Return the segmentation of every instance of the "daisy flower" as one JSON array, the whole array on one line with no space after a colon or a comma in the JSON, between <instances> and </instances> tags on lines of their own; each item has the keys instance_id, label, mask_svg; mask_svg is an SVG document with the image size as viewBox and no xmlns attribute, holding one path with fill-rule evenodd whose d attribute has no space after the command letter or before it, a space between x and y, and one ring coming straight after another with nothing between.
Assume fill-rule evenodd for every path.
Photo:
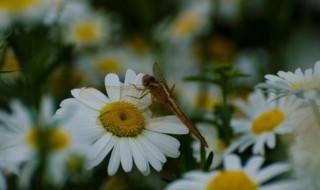
<instances>
[{"instance_id":1,"label":"daisy flower","mask_svg":"<svg viewBox=\"0 0 320 190\"><path fill-rule=\"evenodd\" d=\"M309 68L303 72L300 68L296 69L294 73L289 71L288 72L280 71L276 74L278 76L269 74L264 77L267 79L265 83L259 84L258 87L267 89L270 91L277 91L282 96L295 94L298 97L302 98L311 99L315 99L319 97L320 77L320 61L315 63L313 69Z\"/></svg>"},{"instance_id":2,"label":"daisy flower","mask_svg":"<svg viewBox=\"0 0 320 190\"><path fill-rule=\"evenodd\" d=\"M88 168L96 166L110 154L110 158L108 166L108 175L115 175L121 163L123 171L128 172L132 170L134 164L144 175L150 172L149 164L157 171L161 170L163 165L166 161L166 156L175 158L180 155L179 148L180 142L167 134L185 134L189 132L176 116L169 116L152 118L148 107L151 103L150 96L141 97L142 90L137 89L142 85L141 80L144 74L137 74L131 70L127 70L125 77L124 83L120 82L119 77L115 74L108 74L105 78L105 85L108 96L93 88L89 88L75 89L71 91L74 98L65 99L61 104L61 108L57 111L57 115L62 115L70 111L77 110L77 122L74 129L79 135L88 140L92 147L88 153L91 157Z\"/></svg>"},{"instance_id":3,"label":"daisy flower","mask_svg":"<svg viewBox=\"0 0 320 190\"><path fill-rule=\"evenodd\" d=\"M296 183L290 180L285 180L268 184L263 184L266 182L281 174L289 171L290 169L289 165L285 163L276 163L269 165L261 170L261 167L264 161L264 158L259 156L254 156L250 158L244 166L242 166L241 161L239 157L235 155L228 155L223 161L224 166L224 170L215 170L211 172L207 173L200 171L192 171L185 174L183 179L180 179L172 183L167 186L166 190L275 190L292 189L296 188Z\"/></svg>"},{"instance_id":4,"label":"daisy flower","mask_svg":"<svg viewBox=\"0 0 320 190\"><path fill-rule=\"evenodd\" d=\"M45 180L53 185L60 185L65 180L69 169L68 164L76 155L83 158L83 153L87 150L85 145L77 139L77 137L71 134L67 127L62 126L67 122L67 118L63 121L59 122L52 119L53 112L51 99L47 97L42 100L38 121L30 114L30 110L23 106L20 102L16 101L10 102L12 113L8 113L3 111L0 112L0 154L1 162L7 163L22 168L21 175L21 180L26 182L21 186L26 187L30 182L32 177L40 162L41 155L46 154L47 156L45 174ZM23 173L28 173L28 175L23 175ZM69 114L66 118L70 117Z\"/></svg>"},{"instance_id":5,"label":"daisy flower","mask_svg":"<svg viewBox=\"0 0 320 190\"><path fill-rule=\"evenodd\" d=\"M204 123L202 124L197 125L197 128L204 137L206 140L208 144L208 148L205 149L206 153L206 159L212 151L214 154L213 160L211 164L210 169L211 169L215 168L221 164L223 156L223 151L225 150L226 146L224 142L220 139L219 138L217 129L214 126L207 124ZM199 163L201 159L201 152L200 148L201 146L200 142L198 140L194 141L193 141L192 145L193 151L193 155L196 159Z\"/></svg>"},{"instance_id":6,"label":"daisy flower","mask_svg":"<svg viewBox=\"0 0 320 190\"><path fill-rule=\"evenodd\" d=\"M63 8L61 14L59 23L62 25L63 31L63 37L66 42L74 44L78 47L88 47L102 44L106 42L110 36L111 30L115 26L111 26L111 22L109 18L102 12L97 11L93 11L86 3L74 1L69 1L71 2L66 3Z\"/></svg>"},{"instance_id":7,"label":"daisy flower","mask_svg":"<svg viewBox=\"0 0 320 190\"><path fill-rule=\"evenodd\" d=\"M286 97L279 99L275 99L275 94L269 92L269 96L267 99L260 90L257 90L249 95L249 104L246 104L243 100L239 100L235 103L241 110L245 114L245 118L237 118L232 121L232 126L235 133L241 134L241 137L233 142L226 150L226 154L238 148L240 152L244 151L248 147L253 144L254 145L252 149L254 154L265 154L265 144L268 148L273 149L276 145L276 135L279 134L279 135L293 132L292 129L288 124L290 120L290 114L298 108L302 103L293 96Z\"/></svg>"}]
</instances>

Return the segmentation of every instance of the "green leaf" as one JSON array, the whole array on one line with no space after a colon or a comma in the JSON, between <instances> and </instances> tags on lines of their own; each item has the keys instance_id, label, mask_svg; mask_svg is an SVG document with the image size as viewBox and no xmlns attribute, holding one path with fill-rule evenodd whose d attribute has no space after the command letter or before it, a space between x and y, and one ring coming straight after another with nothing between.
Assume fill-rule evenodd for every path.
<instances>
[{"instance_id":1,"label":"green leaf","mask_svg":"<svg viewBox=\"0 0 320 190\"><path fill-rule=\"evenodd\" d=\"M214 155L213 151L211 151L208 156L206 160L205 164L203 168L204 171L208 171L212 163Z\"/></svg>"},{"instance_id":2,"label":"green leaf","mask_svg":"<svg viewBox=\"0 0 320 190\"><path fill-rule=\"evenodd\" d=\"M16 72L20 70L0 70L0 74L7 73Z\"/></svg>"}]
</instances>

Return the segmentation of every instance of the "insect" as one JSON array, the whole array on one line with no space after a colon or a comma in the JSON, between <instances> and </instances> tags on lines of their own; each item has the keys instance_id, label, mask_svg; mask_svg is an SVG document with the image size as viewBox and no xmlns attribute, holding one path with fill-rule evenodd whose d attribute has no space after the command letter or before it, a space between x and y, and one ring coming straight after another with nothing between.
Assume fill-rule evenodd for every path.
<instances>
[{"instance_id":1,"label":"insect","mask_svg":"<svg viewBox=\"0 0 320 190\"><path fill-rule=\"evenodd\" d=\"M190 130L192 134L194 134L205 147L209 147L208 146L206 141L201 134L194 125L183 112L176 102L173 98L172 96L173 88L171 89L170 90L165 80L158 64L154 62L153 69L153 75L155 76L148 75L144 75L142 78L142 84L148 91L151 94L152 98L156 100L160 105L161 106L168 109L174 113L186 127Z\"/></svg>"}]
</instances>

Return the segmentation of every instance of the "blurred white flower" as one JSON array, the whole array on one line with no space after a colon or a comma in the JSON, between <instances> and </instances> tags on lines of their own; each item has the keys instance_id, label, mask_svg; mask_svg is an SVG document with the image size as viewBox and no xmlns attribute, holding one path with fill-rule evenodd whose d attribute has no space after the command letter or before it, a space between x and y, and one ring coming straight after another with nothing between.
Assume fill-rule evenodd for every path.
<instances>
[{"instance_id":1,"label":"blurred white flower","mask_svg":"<svg viewBox=\"0 0 320 190\"><path fill-rule=\"evenodd\" d=\"M175 158L180 155L179 148L180 144L178 140L166 134L185 134L189 132L176 116L168 116L152 118L148 107L151 103L150 96L141 97L142 90L137 89L142 86L142 73L138 74L131 70L127 70L124 83L119 82L119 77L115 74L108 74L105 79L105 85L108 97L99 91L93 88L74 89L71 92L74 97L64 100L61 104L61 108L57 111L57 115L62 115L73 110L78 110L78 120L75 126L74 131L91 143L92 147L88 155L92 156L88 167L91 168L99 164L110 152L110 158L108 166L108 175L115 175L121 163L122 167L125 172L130 172L133 167L133 161L142 174L149 174L150 170L149 163L155 170L160 171L166 160L165 156Z\"/></svg>"},{"instance_id":2,"label":"blurred white flower","mask_svg":"<svg viewBox=\"0 0 320 190\"><path fill-rule=\"evenodd\" d=\"M224 142L220 139L219 138L217 129L213 126L208 124L202 123L201 124L197 124L197 128L204 137L206 140L208 144L208 148L205 149L205 153L206 159L211 151L214 154L212 162L210 169L216 168L217 167L221 164L223 156L223 151L224 151L226 147ZM193 141L192 145L193 151L193 155L196 159L199 163L201 159L201 152L200 148L201 144L197 139L196 141Z\"/></svg>"},{"instance_id":3,"label":"blurred white flower","mask_svg":"<svg viewBox=\"0 0 320 190\"><path fill-rule=\"evenodd\" d=\"M284 97L280 99L276 99L276 95L273 93L269 93L269 97L265 97L263 93L259 89L249 95L249 105L242 100L238 100L236 103L237 105L245 115L245 118L236 118L232 121L232 125L234 132L242 135L232 143L226 150L226 154L239 148L240 153L246 149L251 145L254 144L253 148L252 150L254 154L265 154L265 145L271 149L275 148L276 144L276 135L280 134L292 133L292 127L288 123L291 117L290 114L298 108L302 104L299 100L293 96Z\"/></svg>"},{"instance_id":4,"label":"blurred white flower","mask_svg":"<svg viewBox=\"0 0 320 190\"><path fill-rule=\"evenodd\" d=\"M264 158L259 156L254 156L249 159L243 167L241 161L239 157L235 155L229 155L223 160L224 166L224 170L215 170L212 172L192 171L185 174L183 179L177 180L167 186L166 190L235 190L279 190L288 189L292 190L297 188L297 183L292 180L282 180L282 181L265 184L268 181L279 175L287 172L290 170L290 166L285 163L277 163L271 164L262 169L261 168L264 162Z\"/></svg>"},{"instance_id":5,"label":"blurred white flower","mask_svg":"<svg viewBox=\"0 0 320 190\"><path fill-rule=\"evenodd\" d=\"M110 37L111 32L114 28L114 26L111 26L111 21L107 15L100 11L95 11L90 8L87 4L81 1L71 1L66 3L62 9L61 15L59 21L62 26L63 30L63 37L65 42L74 44L78 47L84 47L93 46L104 45Z\"/></svg>"},{"instance_id":6,"label":"blurred white flower","mask_svg":"<svg viewBox=\"0 0 320 190\"><path fill-rule=\"evenodd\" d=\"M48 9L55 3L55 0L3 0L1 1L0 2L0 29L5 29L13 23L17 22L22 23L26 26L29 26L35 22L41 22L43 17Z\"/></svg>"},{"instance_id":7,"label":"blurred white flower","mask_svg":"<svg viewBox=\"0 0 320 190\"><path fill-rule=\"evenodd\" d=\"M210 23L210 19L211 1L193 1L186 4L178 14L176 17L169 21L165 20L158 28L156 32L156 36L161 39L166 39L170 43L174 42L189 41L199 34L200 34L208 29Z\"/></svg>"},{"instance_id":8,"label":"blurred white flower","mask_svg":"<svg viewBox=\"0 0 320 190\"><path fill-rule=\"evenodd\" d=\"M320 178L320 153L319 149L320 137L320 130L317 123L317 118L314 116L312 108L306 107L298 110L294 113L294 117L300 119L296 119L291 122L295 129L294 132L294 140L292 145L290 149L290 159L291 159L295 175L300 179L303 180L306 186L304 189L313 190L319 189L320 187L319 176Z\"/></svg>"},{"instance_id":9,"label":"blurred white flower","mask_svg":"<svg viewBox=\"0 0 320 190\"><path fill-rule=\"evenodd\" d=\"M23 106L20 102L16 101L10 102L12 113L8 113L3 111L0 112L0 157L2 162L22 168L21 175L21 179L20 183L24 187L28 186L35 171L40 161L41 154L47 154L47 163L45 171L45 180L54 185L61 185L67 178L69 167L67 167L68 162L75 156L83 157L85 151L87 150L81 141L69 131L65 124L69 122L66 118L70 118L70 115L66 115L64 120L60 122L56 120L52 119L53 109L52 100L46 97L42 100L39 118L35 119L27 108ZM23 175L24 173L28 173L28 175ZM26 168L28 172L25 171Z\"/></svg>"},{"instance_id":10,"label":"blurred white flower","mask_svg":"<svg viewBox=\"0 0 320 190\"><path fill-rule=\"evenodd\" d=\"M153 56L148 52L142 54L138 54L123 46L119 46L121 47L103 49L95 53L84 53L77 58L75 62L77 66L80 70L84 71L85 77L85 83L91 83L98 84L104 78L106 73L123 73L125 70L125 68L133 68L134 70L138 70L147 73L151 72L152 65L154 60Z\"/></svg>"},{"instance_id":11,"label":"blurred white flower","mask_svg":"<svg viewBox=\"0 0 320 190\"><path fill-rule=\"evenodd\" d=\"M292 95L294 94L298 97L307 99L316 100L316 102L319 97L320 77L320 61L315 63L313 69L309 68L303 72L300 68L296 69L294 73L289 71L288 72L280 71L275 75L268 74L264 77L267 79L265 83L259 84L258 87L265 88L270 91L274 91L278 92L281 96Z\"/></svg>"}]
</instances>

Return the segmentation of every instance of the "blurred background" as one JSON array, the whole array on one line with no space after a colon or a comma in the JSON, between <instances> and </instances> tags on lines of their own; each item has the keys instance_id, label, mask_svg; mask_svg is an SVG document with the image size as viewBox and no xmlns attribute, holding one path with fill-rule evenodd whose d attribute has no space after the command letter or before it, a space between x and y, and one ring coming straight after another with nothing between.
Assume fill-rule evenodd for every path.
<instances>
[{"instance_id":1,"label":"blurred background","mask_svg":"<svg viewBox=\"0 0 320 190\"><path fill-rule=\"evenodd\" d=\"M249 77L241 79L241 83L249 88L261 81L265 73L273 73L279 70L290 70L300 67L305 68L310 67L318 58L320 29L319 31L320 3L316 0L193 0L165 0L161 1L147 0L128 1L94 0L18 0L0 2L0 18L1 38L3 38L0 70L20 70L16 72L1 75L0 105L4 106L9 99L18 96L32 104L36 101L42 92L49 92L54 94L59 100L69 96L69 90L77 86L102 84L104 76L111 71L123 75L126 69L130 68L138 72L151 73L153 63L158 62L161 66L169 83L181 83L186 76L198 75L212 65L223 64L235 65L241 72L249 74ZM177 85L178 90L184 88L184 84ZM194 84L188 83L189 89ZM194 92L194 88L189 91Z\"/></svg>"},{"instance_id":2,"label":"blurred background","mask_svg":"<svg viewBox=\"0 0 320 190\"><path fill-rule=\"evenodd\" d=\"M177 99L188 114L193 117L206 112L221 101L221 89L214 85L210 85L183 80L192 76L203 76L212 68L222 65L228 65L236 68L239 72L248 75L236 81L238 87L230 97L242 97L253 89L255 85L264 80L263 76L268 73L274 73L280 70L293 70L298 67L309 68L320 58L320 1L316 0L158 0L126 0L120 1L103 0L0 0L0 30L1 44L0 71L16 71L0 74L0 108L7 109L9 100L20 99L30 107L37 107L43 94L51 94L59 105L60 101L71 96L69 91L74 88L93 85L103 85L105 75L112 72L124 77L125 69L132 69L137 72L152 73L152 64L158 62L169 84L176 84ZM152 175L146 180L146 189L162 189L164 181ZM116 181L135 180L136 175L127 176L120 173ZM162 178L174 178L173 172L163 173ZM114 177L108 179L104 186L112 185ZM158 187L153 187L156 180Z\"/></svg>"}]
</instances>

